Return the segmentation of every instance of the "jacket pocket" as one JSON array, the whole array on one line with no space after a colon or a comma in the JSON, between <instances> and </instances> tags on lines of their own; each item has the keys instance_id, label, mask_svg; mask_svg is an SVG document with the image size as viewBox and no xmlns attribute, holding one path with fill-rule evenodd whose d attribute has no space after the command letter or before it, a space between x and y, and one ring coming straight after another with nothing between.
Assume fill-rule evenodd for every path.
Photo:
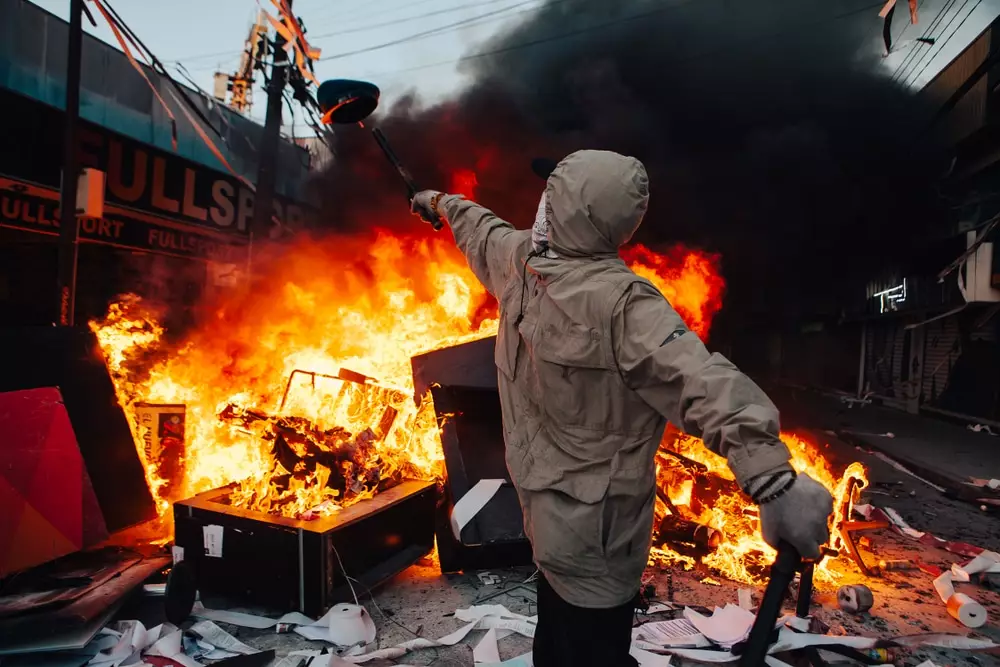
<instances>
[{"instance_id":1,"label":"jacket pocket","mask_svg":"<svg viewBox=\"0 0 1000 667\"><path fill-rule=\"evenodd\" d=\"M596 503L584 503L558 491L523 492L522 499L529 536L531 540L535 562L543 572L548 571L566 576L593 577L606 575L609 571L605 550L604 505L607 497Z\"/></svg>"},{"instance_id":2,"label":"jacket pocket","mask_svg":"<svg viewBox=\"0 0 1000 667\"><path fill-rule=\"evenodd\" d=\"M578 326L559 330L545 326L535 338L533 354L539 394L544 397L544 407L549 416L561 424L594 428L607 428L613 420L609 412L612 406L611 392L615 390L613 372L606 360L603 341L598 333Z\"/></svg>"}]
</instances>

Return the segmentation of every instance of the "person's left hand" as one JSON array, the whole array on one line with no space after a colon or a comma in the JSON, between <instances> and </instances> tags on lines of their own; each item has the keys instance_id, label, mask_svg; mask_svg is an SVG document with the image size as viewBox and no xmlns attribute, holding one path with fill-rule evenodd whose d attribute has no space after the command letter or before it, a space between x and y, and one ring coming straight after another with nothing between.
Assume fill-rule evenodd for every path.
<instances>
[{"instance_id":1,"label":"person's left hand","mask_svg":"<svg viewBox=\"0 0 1000 667\"><path fill-rule=\"evenodd\" d=\"M426 222L433 224L440 223L440 215L437 209L437 203L443 193L432 190L425 190L416 194L411 201L411 212L419 217Z\"/></svg>"}]
</instances>

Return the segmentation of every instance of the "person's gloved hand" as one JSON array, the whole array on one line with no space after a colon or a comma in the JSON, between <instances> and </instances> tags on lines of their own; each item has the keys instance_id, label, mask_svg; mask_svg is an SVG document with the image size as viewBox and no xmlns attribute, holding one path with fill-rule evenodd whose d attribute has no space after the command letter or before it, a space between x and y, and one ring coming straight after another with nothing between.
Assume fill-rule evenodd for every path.
<instances>
[{"instance_id":1,"label":"person's gloved hand","mask_svg":"<svg viewBox=\"0 0 1000 667\"><path fill-rule=\"evenodd\" d=\"M829 541L828 520L833 508L833 498L824 486L805 474L798 474L787 490L771 500L761 499L759 508L762 536L767 543L776 548L781 541L786 541L796 548L803 559L818 559L821 554L820 548Z\"/></svg>"},{"instance_id":2,"label":"person's gloved hand","mask_svg":"<svg viewBox=\"0 0 1000 667\"><path fill-rule=\"evenodd\" d=\"M416 194L411 201L411 212L432 225L440 225L441 217L437 207L438 202L445 194L440 192L431 190L425 190Z\"/></svg>"}]
</instances>

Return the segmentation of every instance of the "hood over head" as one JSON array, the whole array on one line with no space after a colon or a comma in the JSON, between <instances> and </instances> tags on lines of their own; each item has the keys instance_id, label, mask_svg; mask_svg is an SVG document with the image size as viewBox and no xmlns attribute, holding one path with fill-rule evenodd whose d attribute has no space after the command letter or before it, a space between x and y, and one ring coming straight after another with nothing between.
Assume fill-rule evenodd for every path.
<instances>
[{"instance_id":1,"label":"hood over head","mask_svg":"<svg viewBox=\"0 0 1000 667\"><path fill-rule=\"evenodd\" d=\"M549 233L549 246L560 258L617 256L618 248L629 241L641 222L648 205L648 177L643 164L637 159L606 151L582 150L571 154L560 163L548 178L546 192Z\"/></svg>"}]
</instances>

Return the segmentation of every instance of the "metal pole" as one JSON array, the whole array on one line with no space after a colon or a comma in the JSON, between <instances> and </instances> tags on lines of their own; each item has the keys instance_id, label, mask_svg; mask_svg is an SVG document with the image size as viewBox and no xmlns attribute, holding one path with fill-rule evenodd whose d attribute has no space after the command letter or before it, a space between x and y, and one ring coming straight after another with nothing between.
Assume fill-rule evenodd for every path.
<instances>
[{"instance_id":1,"label":"metal pole","mask_svg":"<svg viewBox=\"0 0 1000 667\"><path fill-rule=\"evenodd\" d=\"M266 231L272 216L273 202L276 177L277 156L282 118L283 93L287 81L288 65L287 55L284 49L286 42L280 33L276 33L270 80L267 89L268 94L264 129L260 146L258 172L252 224L250 231L256 237L267 238ZM291 10L292 1L288 0L288 6Z\"/></svg>"},{"instance_id":2,"label":"metal pole","mask_svg":"<svg viewBox=\"0 0 1000 667\"><path fill-rule=\"evenodd\" d=\"M78 222L76 214L76 205L79 171L77 144L77 130L79 110L82 40L82 26L83 0L71 0L66 81L66 94L64 136L64 152L60 204L60 223L58 265L58 299L59 325L64 326L73 326L75 305L78 243Z\"/></svg>"}]
</instances>

